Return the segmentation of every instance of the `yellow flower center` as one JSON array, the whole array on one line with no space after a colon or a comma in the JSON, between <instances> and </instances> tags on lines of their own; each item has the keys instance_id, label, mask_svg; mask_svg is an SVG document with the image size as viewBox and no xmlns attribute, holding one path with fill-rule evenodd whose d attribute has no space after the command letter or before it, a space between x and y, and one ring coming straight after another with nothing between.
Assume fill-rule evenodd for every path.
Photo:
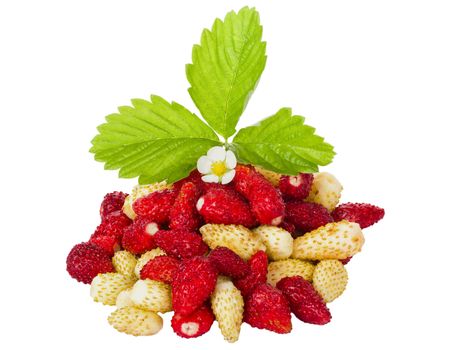
<instances>
[{"instance_id":1,"label":"yellow flower center","mask_svg":"<svg viewBox=\"0 0 454 350\"><path fill-rule=\"evenodd\" d=\"M215 175L219 177L224 175L226 173L227 169L225 162L226 161L215 161L217 162L213 162L211 166L211 172Z\"/></svg>"}]
</instances>

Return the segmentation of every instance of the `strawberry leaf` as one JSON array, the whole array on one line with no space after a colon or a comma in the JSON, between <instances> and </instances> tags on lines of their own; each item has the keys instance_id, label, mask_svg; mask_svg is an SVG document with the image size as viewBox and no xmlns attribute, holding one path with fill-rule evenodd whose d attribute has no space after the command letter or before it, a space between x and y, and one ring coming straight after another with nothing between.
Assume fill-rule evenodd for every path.
<instances>
[{"instance_id":1,"label":"strawberry leaf","mask_svg":"<svg viewBox=\"0 0 454 350\"><path fill-rule=\"evenodd\" d=\"M197 107L208 124L226 139L235 133L235 128L256 86L265 66L266 60L266 43L262 41L262 28L260 24L259 15L256 10L245 7L237 13L231 12L227 14L224 21L217 19L214 23L211 31L205 29L202 34L201 44L193 46L192 59L193 63L186 66L187 78L191 85L188 91Z\"/></svg>"},{"instance_id":2,"label":"strawberry leaf","mask_svg":"<svg viewBox=\"0 0 454 350\"><path fill-rule=\"evenodd\" d=\"M318 165L326 165L331 162L335 154L332 146L325 142L323 138L314 134L315 130L314 128L304 124L304 117L293 115L291 109L287 108L283 108L274 115L261 121L259 124L241 129L235 137L231 146L240 161L260 166L266 169L285 174L295 175L301 172L318 172Z\"/></svg>"},{"instance_id":3,"label":"strawberry leaf","mask_svg":"<svg viewBox=\"0 0 454 350\"><path fill-rule=\"evenodd\" d=\"M96 161L105 162L105 169L111 170L120 169L119 177L130 178L139 176L139 183L149 183L165 180L173 182L185 177L194 168L198 158L203 155L212 147L220 144L219 140L214 131L184 107L174 102L170 103L157 96L152 96L151 102L139 99L132 100L132 107L120 107L119 112L106 117L107 122L98 127L99 134L92 141L90 152L94 153Z\"/></svg>"}]
</instances>

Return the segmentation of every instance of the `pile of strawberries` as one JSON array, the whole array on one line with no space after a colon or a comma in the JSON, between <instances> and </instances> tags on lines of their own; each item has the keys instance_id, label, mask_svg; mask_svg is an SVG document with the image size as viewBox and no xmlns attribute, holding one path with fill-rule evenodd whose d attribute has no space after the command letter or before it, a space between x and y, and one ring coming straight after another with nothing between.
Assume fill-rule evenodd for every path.
<instances>
[{"instance_id":1,"label":"pile of strawberries","mask_svg":"<svg viewBox=\"0 0 454 350\"><path fill-rule=\"evenodd\" d=\"M119 192L108 193L101 204L100 213L102 221L88 241L74 246L67 257L67 271L76 280L91 285L91 295L94 300L117 308L108 318L109 323L119 331L138 336L156 334L162 327L162 318L157 314L174 311L171 326L176 334L185 338L197 337L209 331L215 319L225 339L230 342L238 340L242 323L280 333L288 333L292 330L291 313L305 323L321 325L330 322L331 316L327 304L341 295L345 289L348 278L344 265L359 251L364 243L362 230L383 218L385 210L369 204L338 204L343 187L333 175L326 173L285 176L247 165L238 165L232 183L225 185L205 183L197 171L193 171L188 177L173 184L160 183L136 186L130 195Z\"/></svg>"}]
</instances>

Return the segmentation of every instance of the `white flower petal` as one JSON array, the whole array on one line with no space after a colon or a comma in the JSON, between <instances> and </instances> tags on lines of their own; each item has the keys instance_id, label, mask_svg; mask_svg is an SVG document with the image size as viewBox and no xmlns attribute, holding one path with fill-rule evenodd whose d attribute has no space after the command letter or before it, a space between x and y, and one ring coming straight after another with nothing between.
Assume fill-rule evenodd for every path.
<instances>
[{"instance_id":1,"label":"white flower petal","mask_svg":"<svg viewBox=\"0 0 454 350\"><path fill-rule=\"evenodd\" d=\"M228 150L226 153L226 164L229 169L233 169L236 167L237 163L236 157L232 151Z\"/></svg>"},{"instance_id":2,"label":"white flower petal","mask_svg":"<svg viewBox=\"0 0 454 350\"><path fill-rule=\"evenodd\" d=\"M230 183L233 179L235 175L235 170L231 170L227 172L222 176L222 184L226 184Z\"/></svg>"},{"instance_id":3,"label":"white flower petal","mask_svg":"<svg viewBox=\"0 0 454 350\"><path fill-rule=\"evenodd\" d=\"M219 181L219 177L215 175L211 174L203 176L202 175L202 179L204 182L211 183L218 183Z\"/></svg>"},{"instance_id":4,"label":"white flower petal","mask_svg":"<svg viewBox=\"0 0 454 350\"><path fill-rule=\"evenodd\" d=\"M226 152L224 148L220 146L214 146L216 147L212 147L207 153L208 158L214 162L217 161L224 161L226 157Z\"/></svg>"},{"instance_id":5,"label":"white flower petal","mask_svg":"<svg viewBox=\"0 0 454 350\"><path fill-rule=\"evenodd\" d=\"M206 174L210 173L211 169L212 161L206 156L202 156L198 159L197 163L197 167L198 171L202 174Z\"/></svg>"}]
</instances>

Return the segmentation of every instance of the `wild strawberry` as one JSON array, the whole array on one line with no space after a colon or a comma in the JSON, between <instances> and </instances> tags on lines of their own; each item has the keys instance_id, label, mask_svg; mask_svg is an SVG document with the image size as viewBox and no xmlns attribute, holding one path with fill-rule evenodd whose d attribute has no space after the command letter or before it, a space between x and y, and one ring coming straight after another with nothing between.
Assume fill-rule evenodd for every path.
<instances>
[{"instance_id":1,"label":"wild strawberry","mask_svg":"<svg viewBox=\"0 0 454 350\"><path fill-rule=\"evenodd\" d=\"M178 181L173 184L173 189L178 193L185 184L190 182L196 185L199 190L203 190L206 183L201 179L201 174L195 169L185 178L182 179Z\"/></svg>"},{"instance_id":2,"label":"wild strawberry","mask_svg":"<svg viewBox=\"0 0 454 350\"><path fill-rule=\"evenodd\" d=\"M125 229L124 234L122 240L122 246L128 251L134 254L141 254L156 247L156 245L153 236L159 229L158 225L154 222L152 222L147 218L139 218L131 225Z\"/></svg>"},{"instance_id":3,"label":"wild strawberry","mask_svg":"<svg viewBox=\"0 0 454 350\"><path fill-rule=\"evenodd\" d=\"M280 194L277 189L252 167L243 165L238 165L236 168L236 174L233 181L236 191L248 199L251 205L252 212L260 223L266 225L279 225L282 221L284 215L285 209L284 203Z\"/></svg>"},{"instance_id":4,"label":"wild strawberry","mask_svg":"<svg viewBox=\"0 0 454 350\"><path fill-rule=\"evenodd\" d=\"M107 215L103 221L101 225L100 229L103 235L115 236L117 238L121 239L123 235L125 229L133 223L120 209L119 211L115 211Z\"/></svg>"},{"instance_id":5,"label":"wild strawberry","mask_svg":"<svg viewBox=\"0 0 454 350\"><path fill-rule=\"evenodd\" d=\"M333 221L327 209L321 205L316 203L300 202L290 202L286 204L286 220L295 225L296 228L303 233L309 232L327 224Z\"/></svg>"},{"instance_id":6,"label":"wild strawberry","mask_svg":"<svg viewBox=\"0 0 454 350\"><path fill-rule=\"evenodd\" d=\"M183 315L176 313L172 316L171 324L172 328L177 335L184 338L193 338L201 336L209 331L214 321L214 316L211 310L208 306L205 305L188 315Z\"/></svg>"},{"instance_id":7,"label":"wild strawberry","mask_svg":"<svg viewBox=\"0 0 454 350\"><path fill-rule=\"evenodd\" d=\"M330 223L306 234L294 240L292 256L293 258L305 260L345 259L352 256L360 251L364 243L364 236L358 224L345 221Z\"/></svg>"},{"instance_id":8,"label":"wild strawberry","mask_svg":"<svg viewBox=\"0 0 454 350\"><path fill-rule=\"evenodd\" d=\"M250 267L241 257L231 250L225 247L218 247L210 252L209 257L210 260L217 269L219 274L231 277L235 279L241 278L247 275L251 272Z\"/></svg>"},{"instance_id":9,"label":"wild strawberry","mask_svg":"<svg viewBox=\"0 0 454 350\"><path fill-rule=\"evenodd\" d=\"M232 190L221 187L215 187L208 190L205 195L199 198L196 205L197 209L207 223L222 224L227 224L242 225L246 227L253 227L256 221L250 209L248 204L239 194Z\"/></svg>"},{"instance_id":10,"label":"wild strawberry","mask_svg":"<svg viewBox=\"0 0 454 350\"><path fill-rule=\"evenodd\" d=\"M247 297L257 285L262 284L266 282L267 276L268 261L266 253L263 251L259 251L254 254L248 262L250 267L251 273L242 278L235 280L234 283L236 287L240 290L243 297Z\"/></svg>"},{"instance_id":11,"label":"wild strawberry","mask_svg":"<svg viewBox=\"0 0 454 350\"><path fill-rule=\"evenodd\" d=\"M134 220L137 216L133 209L133 203L138 199L146 196L153 192L172 188L172 186L167 184L165 180L164 182L142 185L138 185L134 186L130 195L126 197L122 210L124 214L128 216L130 219Z\"/></svg>"},{"instance_id":12,"label":"wild strawberry","mask_svg":"<svg viewBox=\"0 0 454 350\"><path fill-rule=\"evenodd\" d=\"M292 234L292 237L296 237L294 236L298 233L297 232L295 225L291 223L287 220L286 219L278 226L281 228Z\"/></svg>"},{"instance_id":13,"label":"wild strawberry","mask_svg":"<svg viewBox=\"0 0 454 350\"><path fill-rule=\"evenodd\" d=\"M243 259L247 260L255 253L260 250L265 250L265 246L262 241L259 235L240 225L205 224L200 229L203 239L211 249L215 249L217 247L226 247L230 249L240 256Z\"/></svg>"},{"instance_id":14,"label":"wild strawberry","mask_svg":"<svg viewBox=\"0 0 454 350\"><path fill-rule=\"evenodd\" d=\"M316 266L313 275L313 279L312 283L315 289L321 296L326 303L331 302L340 296L345 291L348 281L348 276L347 271L342 263L337 260L322 260Z\"/></svg>"},{"instance_id":15,"label":"wild strawberry","mask_svg":"<svg viewBox=\"0 0 454 350\"><path fill-rule=\"evenodd\" d=\"M140 279L140 273L142 269L146 264L146 263L152 259L157 256L161 256L166 255L164 251L159 248L155 248L141 255L137 260L136 267L135 265L134 272L136 277Z\"/></svg>"},{"instance_id":16,"label":"wild strawberry","mask_svg":"<svg viewBox=\"0 0 454 350\"><path fill-rule=\"evenodd\" d=\"M289 258L292 252L293 248L293 239L290 233L283 229L275 226L263 225L258 227L253 230L254 232L259 234L266 247L266 252L268 256L271 260L280 260L284 259Z\"/></svg>"},{"instance_id":17,"label":"wild strawberry","mask_svg":"<svg viewBox=\"0 0 454 350\"><path fill-rule=\"evenodd\" d=\"M338 206L332 213L334 220L337 221L346 220L350 222L355 222L359 224L362 229L369 227L381 220L384 216L385 212L382 208L369 204L361 203L347 203Z\"/></svg>"},{"instance_id":18,"label":"wild strawberry","mask_svg":"<svg viewBox=\"0 0 454 350\"><path fill-rule=\"evenodd\" d=\"M122 192L118 192L117 191L110 193L106 194L101 204L100 209L100 215L103 221L106 217L107 217L107 215L115 211L121 210L124 204L125 198L129 195Z\"/></svg>"},{"instance_id":19,"label":"wild strawberry","mask_svg":"<svg viewBox=\"0 0 454 350\"><path fill-rule=\"evenodd\" d=\"M89 242L90 243L94 244L101 248L105 251L111 256L113 256L116 251L118 251L121 247L119 243L119 239L117 237L108 235L98 234L96 232L90 237Z\"/></svg>"},{"instance_id":20,"label":"wild strawberry","mask_svg":"<svg viewBox=\"0 0 454 350\"><path fill-rule=\"evenodd\" d=\"M168 223L170 215L170 211L174 204L176 196L176 191L168 189L157 191L151 193L146 196L140 198L135 201L132 206L134 211L138 216L145 217L151 221L155 222L159 224L164 224Z\"/></svg>"},{"instance_id":21,"label":"wild strawberry","mask_svg":"<svg viewBox=\"0 0 454 350\"><path fill-rule=\"evenodd\" d=\"M67 263L67 270L71 277L82 283L90 284L92 281L98 274L103 273L113 272L114 268L112 264L110 256L101 248L91 243L80 243L73 247L68 255L66 263Z\"/></svg>"},{"instance_id":22,"label":"wild strawberry","mask_svg":"<svg viewBox=\"0 0 454 350\"><path fill-rule=\"evenodd\" d=\"M219 276L216 285L215 289L211 296L211 303L212 309L224 339L229 342L234 342L238 340L242 323L244 308L244 301L239 290L234 285L230 279L224 276Z\"/></svg>"},{"instance_id":23,"label":"wild strawberry","mask_svg":"<svg viewBox=\"0 0 454 350\"><path fill-rule=\"evenodd\" d=\"M110 305L112 306L116 304L116 299L120 292L129 288L133 285L135 280L119 273L107 273L103 274L98 274L93 280L91 284L90 293L91 297L97 302L100 302L105 305Z\"/></svg>"},{"instance_id":24,"label":"wild strawberry","mask_svg":"<svg viewBox=\"0 0 454 350\"><path fill-rule=\"evenodd\" d=\"M170 212L170 223L169 227L172 229L185 229L191 231L197 230L201 223L201 218L196 208L196 203L200 196L201 192L194 183L188 182L183 185L180 190L173 206Z\"/></svg>"},{"instance_id":25,"label":"wild strawberry","mask_svg":"<svg viewBox=\"0 0 454 350\"><path fill-rule=\"evenodd\" d=\"M330 173L323 172L314 174L314 180L312 184L311 191L309 195L306 200L312 202L320 204L327 208L329 212L333 211L338 204L340 199L343 188L340 182Z\"/></svg>"},{"instance_id":26,"label":"wild strawberry","mask_svg":"<svg viewBox=\"0 0 454 350\"><path fill-rule=\"evenodd\" d=\"M138 307L156 312L160 312L164 313L172 310L172 304L171 289L168 284L153 280L146 279L136 281L131 290L130 297L134 304Z\"/></svg>"},{"instance_id":27,"label":"wild strawberry","mask_svg":"<svg viewBox=\"0 0 454 350\"><path fill-rule=\"evenodd\" d=\"M173 307L175 312L182 315L189 315L203 305L215 289L217 277L217 272L215 268L207 258L198 256L190 259L183 260L174 276L172 283L172 287Z\"/></svg>"},{"instance_id":28,"label":"wild strawberry","mask_svg":"<svg viewBox=\"0 0 454 350\"><path fill-rule=\"evenodd\" d=\"M137 261L136 257L131 253L125 250L117 251L112 258L112 262L114 266L116 272L117 272L129 277L134 278L136 277L134 272L135 266L136 268Z\"/></svg>"},{"instance_id":29,"label":"wild strawberry","mask_svg":"<svg viewBox=\"0 0 454 350\"><path fill-rule=\"evenodd\" d=\"M291 199L298 200L303 200L309 195L314 177L313 174L301 173L296 176L281 176L279 184L279 188L284 197Z\"/></svg>"},{"instance_id":30,"label":"wild strawberry","mask_svg":"<svg viewBox=\"0 0 454 350\"><path fill-rule=\"evenodd\" d=\"M310 262L297 259L287 259L273 262L268 265L267 281L270 285L275 286L282 278L294 276L300 276L309 282L312 281L312 278L315 267L315 265Z\"/></svg>"},{"instance_id":31,"label":"wild strawberry","mask_svg":"<svg viewBox=\"0 0 454 350\"><path fill-rule=\"evenodd\" d=\"M179 266L180 262L176 259L172 257L168 256L158 256L147 262L147 264L141 269L140 276L141 279L150 279L159 281L170 284L172 281L175 273Z\"/></svg>"},{"instance_id":32,"label":"wild strawberry","mask_svg":"<svg viewBox=\"0 0 454 350\"><path fill-rule=\"evenodd\" d=\"M254 327L261 329L266 329L278 333L289 333L292 329L290 308L283 294L277 289L267 284L261 284L254 289L250 295L246 298L245 302L244 321Z\"/></svg>"},{"instance_id":33,"label":"wild strawberry","mask_svg":"<svg viewBox=\"0 0 454 350\"><path fill-rule=\"evenodd\" d=\"M120 308L111 313L111 314L108 318L108 323L118 331L135 336L149 336L157 333L163 328L163 321L161 317L154 312L131 306L125 306L127 307Z\"/></svg>"},{"instance_id":34,"label":"wild strawberry","mask_svg":"<svg viewBox=\"0 0 454 350\"><path fill-rule=\"evenodd\" d=\"M204 255L208 251L208 247L203 241L201 236L197 233L181 229L183 230L159 230L154 236L154 240L158 246L168 255L180 259L189 258L200 255Z\"/></svg>"},{"instance_id":35,"label":"wild strawberry","mask_svg":"<svg viewBox=\"0 0 454 350\"><path fill-rule=\"evenodd\" d=\"M331 314L325 303L319 294L314 289L311 283L299 276L295 276L291 277L285 277L278 282L277 287L283 293L289 304L291 310L296 316L296 317L304 322L312 324L323 325L329 323L331 319Z\"/></svg>"}]
</instances>

